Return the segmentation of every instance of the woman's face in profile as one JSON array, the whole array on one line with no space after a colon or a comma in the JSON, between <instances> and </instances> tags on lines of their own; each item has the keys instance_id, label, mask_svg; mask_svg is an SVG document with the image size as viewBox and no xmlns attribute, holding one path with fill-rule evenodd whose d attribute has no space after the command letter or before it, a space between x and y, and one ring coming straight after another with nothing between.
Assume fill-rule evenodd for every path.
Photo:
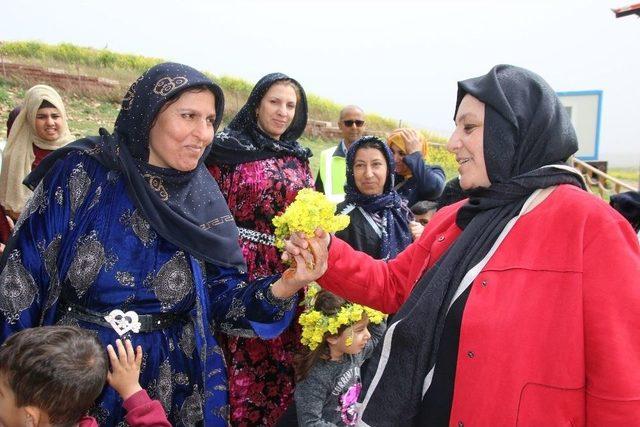
<instances>
[{"instance_id":1,"label":"woman's face in profile","mask_svg":"<svg viewBox=\"0 0 640 427\"><path fill-rule=\"evenodd\" d=\"M258 126L268 135L275 140L279 140L281 136L287 129L293 120L295 115L297 100L296 93L292 85L287 82L276 83L271 86L262 99L256 112Z\"/></svg>"},{"instance_id":2,"label":"woman's face in profile","mask_svg":"<svg viewBox=\"0 0 640 427\"><path fill-rule=\"evenodd\" d=\"M381 151L375 148L359 148L355 155L353 170L355 183L359 192L365 195L378 195L383 193L385 183L387 176L387 164L384 156Z\"/></svg>"},{"instance_id":3,"label":"woman's face in profile","mask_svg":"<svg viewBox=\"0 0 640 427\"><path fill-rule=\"evenodd\" d=\"M212 143L214 135L214 124L216 116L215 107L215 97L208 89L196 92L190 90L182 94L176 101L161 109L150 131L149 140L149 164L160 167L173 169L186 172L195 169L207 146Z\"/></svg>"},{"instance_id":4,"label":"woman's face in profile","mask_svg":"<svg viewBox=\"0 0 640 427\"><path fill-rule=\"evenodd\" d=\"M405 152L395 144L391 144L390 148L394 156L395 168L395 172L401 175L404 175L411 172L411 171L407 165L404 161L404 157L407 156Z\"/></svg>"},{"instance_id":5,"label":"woman's face in profile","mask_svg":"<svg viewBox=\"0 0 640 427\"><path fill-rule=\"evenodd\" d=\"M41 108L37 110L35 122L35 130L38 137L46 141L56 141L60 136L61 129L63 124L63 119L61 114L57 108L45 107L47 108Z\"/></svg>"},{"instance_id":6,"label":"woman's face in profile","mask_svg":"<svg viewBox=\"0 0 640 427\"><path fill-rule=\"evenodd\" d=\"M484 158L483 143L485 104L467 93L460 103L455 119L456 127L447 144L447 150L454 154L459 167L458 167L460 186L464 191L480 187L488 187L492 184L489 180Z\"/></svg>"}]
</instances>

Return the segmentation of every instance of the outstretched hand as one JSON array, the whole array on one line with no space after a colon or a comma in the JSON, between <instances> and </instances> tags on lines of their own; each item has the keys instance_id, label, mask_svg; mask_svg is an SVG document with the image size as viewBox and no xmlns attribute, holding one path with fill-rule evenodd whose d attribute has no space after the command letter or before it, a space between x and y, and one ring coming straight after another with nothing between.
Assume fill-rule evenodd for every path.
<instances>
[{"instance_id":1,"label":"outstretched hand","mask_svg":"<svg viewBox=\"0 0 640 427\"><path fill-rule=\"evenodd\" d=\"M295 293L304 286L322 276L327 269L328 261L328 246L330 238L329 234L320 229L317 229L314 236L309 238L302 233L294 233L285 243L285 251L282 255L282 261L292 261L291 267L283 273L282 277L272 286L272 291L276 297L283 298L289 297Z\"/></svg>"},{"instance_id":2,"label":"outstretched hand","mask_svg":"<svg viewBox=\"0 0 640 427\"><path fill-rule=\"evenodd\" d=\"M137 346L134 354L134 350L130 340L126 340L123 345L122 339L116 340L117 354L114 348L110 343L107 347L107 350L111 366L111 370L107 376L107 380L110 386L116 390L123 400L127 400L131 396L142 389L139 381L142 359L142 346Z\"/></svg>"}]
</instances>

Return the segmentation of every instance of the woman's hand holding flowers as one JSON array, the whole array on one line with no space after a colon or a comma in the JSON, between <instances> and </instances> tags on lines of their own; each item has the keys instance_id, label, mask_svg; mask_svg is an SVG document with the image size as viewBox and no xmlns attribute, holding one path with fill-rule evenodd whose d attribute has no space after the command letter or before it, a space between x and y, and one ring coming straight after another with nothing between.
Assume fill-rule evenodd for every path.
<instances>
[{"instance_id":1,"label":"woman's hand holding flowers","mask_svg":"<svg viewBox=\"0 0 640 427\"><path fill-rule=\"evenodd\" d=\"M318 228L312 238L307 238L305 234L300 232L296 232L291 235L289 239L285 241L285 251L282 255L282 260L286 262L293 260L295 261L289 269L285 271L280 279L272 285L272 291L274 295L279 298L288 298L306 285L322 276L327 269L328 263L328 246L330 239L329 234Z\"/></svg>"}]
</instances>

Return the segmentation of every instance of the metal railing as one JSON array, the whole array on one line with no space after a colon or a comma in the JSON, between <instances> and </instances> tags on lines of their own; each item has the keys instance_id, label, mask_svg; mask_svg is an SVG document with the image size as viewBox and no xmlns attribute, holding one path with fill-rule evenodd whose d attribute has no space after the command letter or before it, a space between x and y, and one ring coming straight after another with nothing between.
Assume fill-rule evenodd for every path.
<instances>
[{"instance_id":1,"label":"metal railing","mask_svg":"<svg viewBox=\"0 0 640 427\"><path fill-rule=\"evenodd\" d=\"M638 191L633 186L619 180L607 174L579 159L573 157L572 161L574 169L575 167L583 175L588 185L589 190L593 193L598 195L605 200L611 195L627 191Z\"/></svg>"}]
</instances>

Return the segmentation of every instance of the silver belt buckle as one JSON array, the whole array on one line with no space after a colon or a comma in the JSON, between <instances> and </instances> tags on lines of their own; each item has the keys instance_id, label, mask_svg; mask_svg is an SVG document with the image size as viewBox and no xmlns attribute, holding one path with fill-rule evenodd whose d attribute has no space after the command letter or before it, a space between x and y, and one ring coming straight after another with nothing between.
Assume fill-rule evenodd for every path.
<instances>
[{"instance_id":1,"label":"silver belt buckle","mask_svg":"<svg viewBox=\"0 0 640 427\"><path fill-rule=\"evenodd\" d=\"M104 318L120 336L125 334L130 331L138 334L141 326L138 314L134 311L123 312L121 309L114 309L106 316Z\"/></svg>"}]
</instances>

